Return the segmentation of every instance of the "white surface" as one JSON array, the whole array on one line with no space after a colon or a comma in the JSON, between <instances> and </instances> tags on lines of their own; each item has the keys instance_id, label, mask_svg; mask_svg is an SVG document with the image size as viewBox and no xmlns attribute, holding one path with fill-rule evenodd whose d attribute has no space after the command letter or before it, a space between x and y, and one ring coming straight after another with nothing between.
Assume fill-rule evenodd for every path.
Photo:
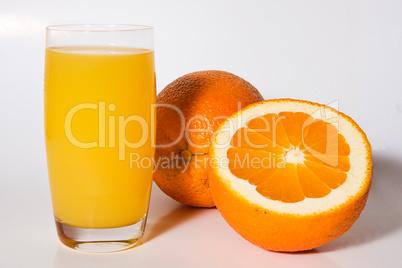
<instances>
[{"instance_id":1,"label":"white surface","mask_svg":"<svg viewBox=\"0 0 402 268\"><path fill-rule=\"evenodd\" d=\"M1 115L0 148L0 267L7 267L285 267L393 267L402 266L400 257L402 236L402 143L400 139L402 132L402 1L392 1L233 1L94 1L2 0L0 4L0 108ZM230 71L247 79L261 91L265 98L289 97L306 99L326 103L338 103L340 109L355 119L366 132L373 146L374 160L374 174L372 190L365 210L350 231L340 238L309 253L293 254L282 254L265 251L246 242L228 226L215 209L195 209L179 205L154 188L146 237L143 245L128 251L112 254L82 254L65 248L58 242L52 218L50 198L47 179L43 132L43 74L45 25L63 23L128 23L149 24L155 26L155 41L158 91L174 79L188 72L205 69L220 69Z\"/></svg>"}]
</instances>

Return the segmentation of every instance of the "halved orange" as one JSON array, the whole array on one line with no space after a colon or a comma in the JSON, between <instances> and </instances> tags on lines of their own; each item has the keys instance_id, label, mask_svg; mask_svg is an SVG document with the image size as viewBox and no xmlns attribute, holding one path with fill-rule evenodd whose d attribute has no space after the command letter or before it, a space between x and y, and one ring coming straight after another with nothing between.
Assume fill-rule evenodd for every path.
<instances>
[{"instance_id":1,"label":"halved orange","mask_svg":"<svg viewBox=\"0 0 402 268\"><path fill-rule=\"evenodd\" d=\"M225 121L215 133L212 142L211 159L210 186L215 205L228 223L241 235L251 242L265 249L277 251L298 251L311 249L323 245L345 233L357 219L365 205L371 184L372 165L371 148L366 136L359 126L349 117L327 106L305 101L288 99L264 101L251 105L233 115Z\"/></svg>"}]
</instances>

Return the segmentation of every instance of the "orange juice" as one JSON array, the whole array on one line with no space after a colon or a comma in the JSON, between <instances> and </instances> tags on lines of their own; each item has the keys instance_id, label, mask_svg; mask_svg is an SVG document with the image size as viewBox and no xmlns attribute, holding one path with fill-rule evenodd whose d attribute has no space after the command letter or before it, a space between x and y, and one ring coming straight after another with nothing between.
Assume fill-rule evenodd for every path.
<instances>
[{"instance_id":1,"label":"orange juice","mask_svg":"<svg viewBox=\"0 0 402 268\"><path fill-rule=\"evenodd\" d=\"M147 213L151 188L154 150L154 115L155 91L154 59L153 50L109 47L58 47L46 49L45 78L45 131L49 176L54 213L57 220L68 225L84 228L113 228L131 225L143 219ZM134 164L128 161L132 158L145 160Z\"/></svg>"}]
</instances>

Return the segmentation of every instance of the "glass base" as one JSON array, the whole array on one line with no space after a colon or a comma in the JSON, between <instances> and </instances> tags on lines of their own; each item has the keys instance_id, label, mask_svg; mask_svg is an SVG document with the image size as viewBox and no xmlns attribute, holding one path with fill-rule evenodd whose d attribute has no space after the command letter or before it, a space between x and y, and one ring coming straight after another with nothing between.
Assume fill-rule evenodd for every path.
<instances>
[{"instance_id":1,"label":"glass base","mask_svg":"<svg viewBox=\"0 0 402 268\"><path fill-rule=\"evenodd\" d=\"M58 234L60 241L65 245L78 251L91 252L96 252L100 253L105 252L112 252L124 250L131 248L139 244L143 235L146 223L146 217L135 224L128 226L116 228L97 229L73 227L60 222L56 219L55 221Z\"/></svg>"}]
</instances>

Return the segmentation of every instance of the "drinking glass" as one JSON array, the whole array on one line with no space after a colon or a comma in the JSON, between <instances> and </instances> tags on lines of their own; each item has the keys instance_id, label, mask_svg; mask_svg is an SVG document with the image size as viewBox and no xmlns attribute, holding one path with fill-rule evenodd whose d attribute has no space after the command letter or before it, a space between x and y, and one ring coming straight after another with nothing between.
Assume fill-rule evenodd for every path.
<instances>
[{"instance_id":1,"label":"drinking glass","mask_svg":"<svg viewBox=\"0 0 402 268\"><path fill-rule=\"evenodd\" d=\"M152 27L137 25L59 25L47 27L44 98L45 102L45 134L49 180L55 221L59 239L67 246L78 250L92 252L106 252L117 251L133 247L141 241L145 227L151 190L155 136L155 101L156 97Z\"/></svg>"}]
</instances>

